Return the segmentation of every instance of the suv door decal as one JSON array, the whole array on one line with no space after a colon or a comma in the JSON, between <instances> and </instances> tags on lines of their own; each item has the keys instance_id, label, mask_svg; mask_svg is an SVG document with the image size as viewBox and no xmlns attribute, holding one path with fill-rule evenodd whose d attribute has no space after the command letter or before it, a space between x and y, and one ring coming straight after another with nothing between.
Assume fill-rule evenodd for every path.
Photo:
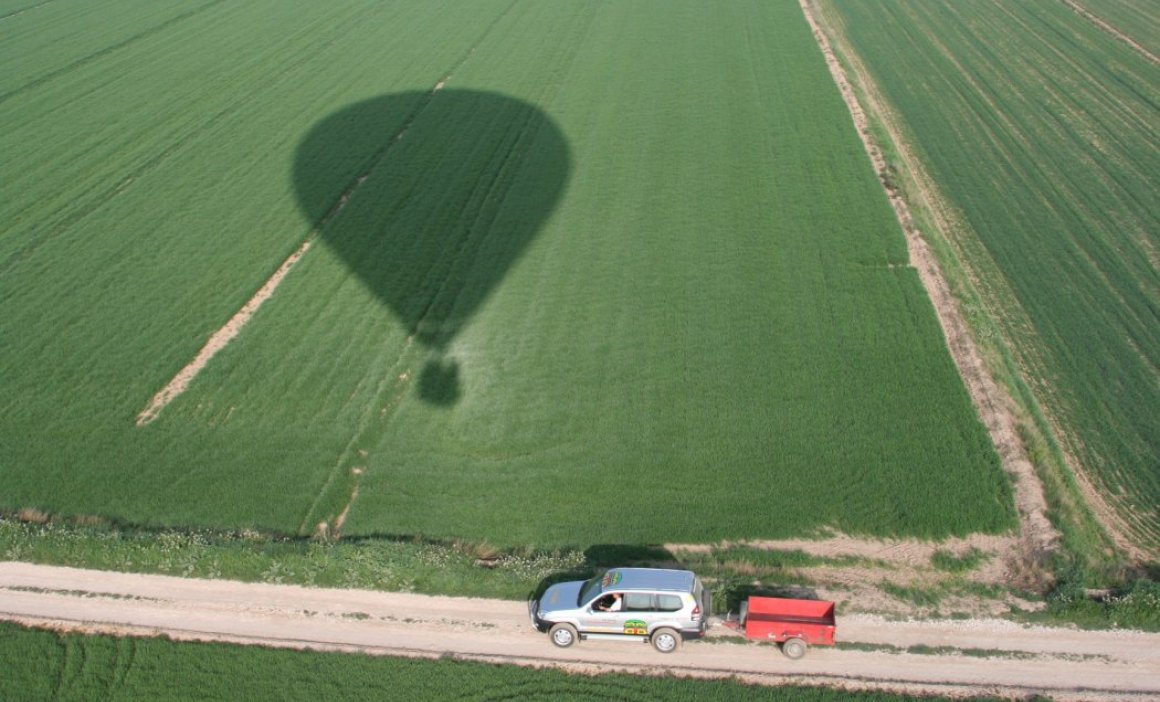
<instances>
[{"instance_id":1,"label":"suv door decal","mask_svg":"<svg viewBox=\"0 0 1160 702\"><path fill-rule=\"evenodd\" d=\"M623 633L627 635L648 636L648 627L645 621L638 619L632 619L625 621L624 626Z\"/></svg>"}]
</instances>

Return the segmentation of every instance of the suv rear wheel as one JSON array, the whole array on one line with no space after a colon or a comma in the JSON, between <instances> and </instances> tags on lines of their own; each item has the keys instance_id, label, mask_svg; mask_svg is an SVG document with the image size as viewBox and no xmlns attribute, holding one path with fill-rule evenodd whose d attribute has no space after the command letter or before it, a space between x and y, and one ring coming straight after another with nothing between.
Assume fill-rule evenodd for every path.
<instances>
[{"instance_id":1,"label":"suv rear wheel","mask_svg":"<svg viewBox=\"0 0 1160 702\"><path fill-rule=\"evenodd\" d=\"M651 637L651 642L655 649L662 653L671 653L675 651L680 647L682 640L681 635L676 631L670 628L665 627L656 630Z\"/></svg>"},{"instance_id":2,"label":"suv rear wheel","mask_svg":"<svg viewBox=\"0 0 1160 702\"><path fill-rule=\"evenodd\" d=\"M572 646L578 638L577 629L573 626L566 623L558 623L551 627L549 634L551 640L557 647L566 648Z\"/></svg>"}]
</instances>

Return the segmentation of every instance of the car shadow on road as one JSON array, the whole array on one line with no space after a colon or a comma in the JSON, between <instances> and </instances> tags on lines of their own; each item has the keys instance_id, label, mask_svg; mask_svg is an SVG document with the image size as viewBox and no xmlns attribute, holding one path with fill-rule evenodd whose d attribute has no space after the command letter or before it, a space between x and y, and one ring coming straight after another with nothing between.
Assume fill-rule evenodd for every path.
<instances>
[{"instance_id":1,"label":"car shadow on road","mask_svg":"<svg viewBox=\"0 0 1160 702\"><path fill-rule=\"evenodd\" d=\"M705 570L692 563L687 563L662 546L653 545L597 544L584 549L585 561L580 567L552 573L540 580L535 588L528 595L528 600L539 600L550 586L558 583L592 578L612 568L621 567L665 568L697 571L712 594L713 613L724 616L739 612L741 604L751 596L781 597L814 600L822 599L814 587L791 584L764 584L738 575L725 566Z\"/></svg>"},{"instance_id":2,"label":"car shadow on road","mask_svg":"<svg viewBox=\"0 0 1160 702\"><path fill-rule=\"evenodd\" d=\"M683 569L682 563L670 551L661 546L651 545L609 544L596 544L584 549L585 562L580 566L564 571L555 572L541 579L528 595L528 600L538 600L549 587L557 583L579 580L586 580L612 568L621 567L638 567Z\"/></svg>"}]
</instances>

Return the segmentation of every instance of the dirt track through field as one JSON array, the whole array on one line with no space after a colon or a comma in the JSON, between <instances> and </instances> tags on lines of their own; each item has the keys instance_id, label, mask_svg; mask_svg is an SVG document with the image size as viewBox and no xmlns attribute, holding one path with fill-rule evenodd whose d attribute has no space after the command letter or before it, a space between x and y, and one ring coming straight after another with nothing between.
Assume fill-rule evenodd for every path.
<instances>
[{"instance_id":1,"label":"dirt track through field","mask_svg":"<svg viewBox=\"0 0 1160 702\"><path fill-rule=\"evenodd\" d=\"M142 426L151 423L170 402L185 391L193 380L209 362L237 336L265 301L271 297L290 271L312 246L313 238L308 238L289 256L230 320L213 334L195 357L172 378L151 400L149 405L137 416L136 425Z\"/></svg>"},{"instance_id":2,"label":"dirt track through field","mask_svg":"<svg viewBox=\"0 0 1160 702\"><path fill-rule=\"evenodd\" d=\"M827 684L856 689L887 689L914 693L1027 695L1044 694L1059 700L1146 700L1160 696L1160 635L1131 632L1090 632L1022 626L999 620L899 622L868 615L839 617L838 640L867 650L814 648L802 660L789 661L773 647L750 644L718 625L706 641L688 642L680 652L666 657L641 644L587 640L570 649L558 649L530 626L524 602L328 589L117 573L8 562L0 564L0 619L62 630L121 635L165 635L178 640L216 641L302 649L357 651L381 655L432 657L450 655L460 659L552 667L581 672L671 673L708 678L734 677L762 684ZM915 646L929 653L899 652Z\"/></svg>"}]
</instances>

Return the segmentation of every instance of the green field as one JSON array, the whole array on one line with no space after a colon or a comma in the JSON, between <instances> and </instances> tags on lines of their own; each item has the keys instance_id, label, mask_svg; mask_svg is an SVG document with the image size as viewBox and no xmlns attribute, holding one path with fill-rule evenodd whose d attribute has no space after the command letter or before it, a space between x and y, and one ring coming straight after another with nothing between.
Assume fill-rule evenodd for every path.
<instances>
[{"instance_id":1,"label":"green field","mask_svg":"<svg viewBox=\"0 0 1160 702\"><path fill-rule=\"evenodd\" d=\"M885 702L948 699L939 697L913 697L874 692L860 693L812 687L759 687L730 680L713 681L666 677L643 677L621 674L589 676L546 670L444 660L380 658L352 654L304 652L215 644L177 643L164 639L66 635L0 623L0 663L6 673L0 677L0 698L8 700L192 700L276 699L281 700L498 700L507 699L536 700L583 699L604 700L694 700L840 702Z\"/></svg>"},{"instance_id":2,"label":"green field","mask_svg":"<svg viewBox=\"0 0 1160 702\"><path fill-rule=\"evenodd\" d=\"M1160 13L1156 12L1155 4L1149 0L1075 0L1077 5L1101 21L1106 23L1139 45L1145 50L1154 54L1160 53Z\"/></svg>"},{"instance_id":3,"label":"green field","mask_svg":"<svg viewBox=\"0 0 1160 702\"><path fill-rule=\"evenodd\" d=\"M931 176L960 210L981 246L970 261L1005 302L1004 321L1037 394L1057 420L1067 449L1113 498L1144 543L1160 543L1160 245L1160 149L1156 129L1160 113L1160 87L1155 66L1128 45L1059 3L930 3L914 1L877 6L836 2L849 39L902 119ZM1083 2L1155 47L1156 8L1146 11L1152 22L1129 22L1142 3Z\"/></svg>"},{"instance_id":4,"label":"green field","mask_svg":"<svg viewBox=\"0 0 1160 702\"><path fill-rule=\"evenodd\" d=\"M832 527L854 534L932 537L1006 531L1016 523L1007 479L960 382L888 204L796 2L330 2L119 2L100 5L58 0L8 17L0 31L0 150L9 169L0 183L0 508L100 515L133 525L247 526L305 535L349 509L344 534L486 539L497 545L576 546L801 535ZM303 242L316 242L247 327L153 423L136 427L137 413Z\"/></svg>"}]
</instances>

